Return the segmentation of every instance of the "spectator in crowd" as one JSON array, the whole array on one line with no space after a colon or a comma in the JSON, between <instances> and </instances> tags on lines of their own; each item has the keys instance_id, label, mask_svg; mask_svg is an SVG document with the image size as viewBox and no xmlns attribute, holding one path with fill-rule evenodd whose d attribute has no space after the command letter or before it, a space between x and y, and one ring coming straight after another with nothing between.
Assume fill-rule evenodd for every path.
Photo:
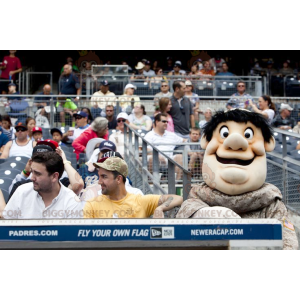
<instances>
[{"instance_id":1,"label":"spectator in crowd","mask_svg":"<svg viewBox=\"0 0 300 300\"><path fill-rule=\"evenodd\" d=\"M138 62L137 66L135 66L136 72L133 74L132 75L130 80L132 81L137 80L145 80L146 78L146 76L144 74L144 70L145 66L142 62Z\"/></svg>"},{"instance_id":2,"label":"spectator in crowd","mask_svg":"<svg viewBox=\"0 0 300 300\"><path fill-rule=\"evenodd\" d=\"M31 140L28 136L28 129L25 123L24 123L19 122L15 127L16 133L15 132L16 139L12 141L9 141L5 146L0 158L4 159L9 157L20 156L24 156L30 158L32 154L32 151L36 144L36 142Z\"/></svg>"},{"instance_id":3,"label":"spectator in crowd","mask_svg":"<svg viewBox=\"0 0 300 300\"><path fill-rule=\"evenodd\" d=\"M187 73L183 70L181 70L182 66L182 65L181 61L176 61L175 63L172 71L168 73L168 76L181 76L186 74Z\"/></svg>"},{"instance_id":4,"label":"spectator in crowd","mask_svg":"<svg viewBox=\"0 0 300 300\"><path fill-rule=\"evenodd\" d=\"M60 146L66 146L66 144L62 142L63 136L63 135L62 131L57 128L52 128L50 132L51 132L52 137L52 141L53 140Z\"/></svg>"},{"instance_id":5,"label":"spectator in crowd","mask_svg":"<svg viewBox=\"0 0 300 300\"><path fill-rule=\"evenodd\" d=\"M279 73L278 75L284 76L293 74L294 73L293 69L289 67L289 62L288 60L283 63L283 68L279 69Z\"/></svg>"},{"instance_id":6,"label":"spectator in crowd","mask_svg":"<svg viewBox=\"0 0 300 300\"><path fill-rule=\"evenodd\" d=\"M155 76L150 79L150 85L149 83L150 88L154 88L152 87L156 84L159 84L163 82L161 81L165 81L168 79L164 76L163 75L163 69L159 67L157 67L155 71Z\"/></svg>"},{"instance_id":7,"label":"spectator in crowd","mask_svg":"<svg viewBox=\"0 0 300 300\"><path fill-rule=\"evenodd\" d=\"M79 113L74 114L76 124L76 128L74 130L70 130L69 128L68 132L63 135L63 142L72 141L73 141L81 135L84 131L88 129L90 125L88 123L88 116L85 112L81 111L77 112Z\"/></svg>"},{"instance_id":8,"label":"spectator in crowd","mask_svg":"<svg viewBox=\"0 0 300 300\"><path fill-rule=\"evenodd\" d=\"M105 158L98 163L94 163L95 167L99 168L99 183L102 189L102 196L99 196L87 202L84 208L84 218L149 218L152 214L154 218L164 218L164 212L182 204L183 200L182 196L172 195L146 195L146 196L131 194L127 192L125 186L128 169L126 162L118 157L112 157L108 158ZM107 214L103 214L104 210Z\"/></svg>"},{"instance_id":9,"label":"spectator in crowd","mask_svg":"<svg viewBox=\"0 0 300 300\"><path fill-rule=\"evenodd\" d=\"M87 144L90 139L97 138L97 137L102 138L106 140L108 140L108 120L102 117L97 117L89 127L80 134L74 141L72 145L76 154L77 158L78 161L79 157L79 154L85 152L85 149Z\"/></svg>"},{"instance_id":10,"label":"spectator in crowd","mask_svg":"<svg viewBox=\"0 0 300 300\"><path fill-rule=\"evenodd\" d=\"M66 218L76 218L81 217L82 210L84 203L79 200L79 199L73 191L63 186L59 181L64 171L64 165L69 162L63 160L57 153L51 152L37 152L32 157L31 170L32 176L31 178L32 182L24 184L18 188L10 199L3 213L4 218L9 218L9 214L4 213L10 211L19 211L23 219ZM39 202L43 200L43 205Z\"/></svg>"},{"instance_id":11,"label":"spectator in crowd","mask_svg":"<svg viewBox=\"0 0 300 300\"><path fill-rule=\"evenodd\" d=\"M192 82L189 80L188 79L185 83L186 86L185 95L190 101L192 103L194 116L195 122L198 122L199 120L198 109L199 111L199 96L195 93L193 92L194 88Z\"/></svg>"},{"instance_id":12,"label":"spectator in crowd","mask_svg":"<svg viewBox=\"0 0 300 300\"><path fill-rule=\"evenodd\" d=\"M235 76L235 75L227 70L229 69L227 63L225 62L221 64L223 65L222 66L220 70L217 74L216 76Z\"/></svg>"},{"instance_id":13,"label":"spectator in crowd","mask_svg":"<svg viewBox=\"0 0 300 300\"><path fill-rule=\"evenodd\" d=\"M112 105L107 105L105 110L106 116L107 121L108 119L108 128L109 130L114 129L116 129L117 125L118 125L117 122L116 116L114 114L114 106Z\"/></svg>"},{"instance_id":14,"label":"spectator in crowd","mask_svg":"<svg viewBox=\"0 0 300 300\"><path fill-rule=\"evenodd\" d=\"M16 77L15 75L18 73L22 72L22 66L20 61L18 57L15 56L16 50L10 50L9 52L9 56L4 56L2 63L0 66L0 70L2 70L1 74L0 79L5 80L11 80L15 81ZM0 80L0 95L3 91L7 92L7 81L3 81L2 83Z\"/></svg>"},{"instance_id":15,"label":"spectator in crowd","mask_svg":"<svg viewBox=\"0 0 300 300\"><path fill-rule=\"evenodd\" d=\"M170 132L174 132L174 125L173 120L170 114L168 113L172 107L172 103L170 99L171 98L164 97L159 100L159 111L158 113L166 114L167 115L167 119L168 123L167 124L167 128L166 130Z\"/></svg>"},{"instance_id":16,"label":"spectator in crowd","mask_svg":"<svg viewBox=\"0 0 300 300\"><path fill-rule=\"evenodd\" d=\"M273 60L269 60L267 63L267 68L264 69L264 71L268 74L272 76L277 75L278 71L273 67L274 65L274 64Z\"/></svg>"},{"instance_id":17,"label":"spectator in crowd","mask_svg":"<svg viewBox=\"0 0 300 300\"><path fill-rule=\"evenodd\" d=\"M246 83L243 81L238 81L237 86L237 92L233 94L227 103L226 106L227 109L238 108L247 108L249 105L249 99L251 99L253 103L254 102L252 97L251 95L246 93Z\"/></svg>"},{"instance_id":18,"label":"spectator in crowd","mask_svg":"<svg viewBox=\"0 0 300 300\"><path fill-rule=\"evenodd\" d=\"M200 78L199 73L199 71L196 64L195 64L191 66L191 72L187 75L191 76L191 79L194 80L198 80Z\"/></svg>"},{"instance_id":19,"label":"spectator in crowd","mask_svg":"<svg viewBox=\"0 0 300 300\"><path fill-rule=\"evenodd\" d=\"M154 61L152 65L152 69L153 69L155 73L158 67L159 69L158 65L158 61L156 61L158 60Z\"/></svg>"},{"instance_id":20,"label":"spectator in crowd","mask_svg":"<svg viewBox=\"0 0 300 300\"><path fill-rule=\"evenodd\" d=\"M249 99L249 103L252 108L253 111L257 113L261 114L266 118L268 119L268 124L269 122L270 126L274 118L276 109L275 105L272 101L270 96L266 95L264 95L258 99L258 102L259 108L254 104L253 103L251 99Z\"/></svg>"},{"instance_id":21,"label":"spectator in crowd","mask_svg":"<svg viewBox=\"0 0 300 300\"><path fill-rule=\"evenodd\" d=\"M294 128L296 121L292 118L291 117L291 113L293 109L289 104L281 103L280 109L280 113L274 118L272 122L272 126L276 127L283 130L288 130Z\"/></svg>"},{"instance_id":22,"label":"spectator in crowd","mask_svg":"<svg viewBox=\"0 0 300 300\"><path fill-rule=\"evenodd\" d=\"M190 135L188 140L186 141L189 143L195 143L192 145L188 145L187 148L188 153L189 157L189 169L193 175L197 173L200 174L202 173L202 166L203 156L203 152L194 152L202 150L200 143L200 140L201 132L200 128L194 127L190 129ZM196 165L196 164L198 160L198 165Z\"/></svg>"},{"instance_id":23,"label":"spectator in crowd","mask_svg":"<svg viewBox=\"0 0 300 300\"><path fill-rule=\"evenodd\" d=\"M88 115L88 124L91 124L94 119L89 108L88 107L84 107L80 110L84 112Z\"/></svg>"},{"instance_id":24,"label":"spectator in crowd","mask_svg":"<svg viewBox=\"0 0 300 300\"><path fill-rule=\"evenodd\" d=\"M76 73L76 72L78 73L80 72L77 66L73 64L73 59L71 57L67 57L66 64L71 66L71 70ZM61 73L60 71L61 75L64 71L64 69L65 65L61 68Z\"/></svg>"},{"instance_id":25,"label":"spectator in crowd","mask_svg":"<svg viewBox=\"0 0 300 300\"><path fill-rule=\"evenodd\" d=\"M8 94L11 95L19 95L19 92L15 89L17 89L17 87L15 83L9 83L8 86ZM16 98L10 97L9 96L9 100L21 100L20 97L14 97Z\"/></svg>"},{"instance_id":26,"label":"spectator in crowd","mask_svg":"<svg viewBox=\"0 0 300 300\"><path fill-rule=\"evenodd\" d=\"M199 71L203 69L203 66L202 59L198 58L200 59L198 59L194 62L194 66L195 64L197 66L197 70Z\"/></svg>"},{"instance_id":27,"label":"spectator in crowd","mask_svg":"<svg viewBox=\"0 0 300 300\"><path fill-rule=\"evenodd\" d=\"M9 143L9 139L7 135L3 134L2 123L2 118L0 114L0 153L2 153L4 149L4 147L7 143L8 141Z\"/></svg>"},{"instance_id":28,"label":"spectator in crowd","mask_svg":"<svg viewBox=\"0 0 300 300\"><path fill-rule=\"evenodd\" d=\"M43 136L42 129L41 127L33 127L32 132L32 136L34 141L36 142L41 141L43 140Z\"/></svg>"},{"instance_id":29,"label":"spectator in crowd","mask_svg":"<svg viewBox=\"0 0 300 300\"><path fill-rule=\"evenodd\" d=\"M181 137L187 139L189 136L189 131L190 127L195 127L195 124L193 111L193 107L191 102L188 98L184 96L186 88L184 81L174 81L173 86L174 93L171 98L172 107L169 113L173 117L174 127L175 133Z\"/></svg>"},{"instance_id":30,"label":"spectator in crowd","mask_svg":"<svg viewBox=\"0 0 300 300\"><path fill-rule=\"evenodd\" d=\"M152 127L152 121L150 117L146 115L145 106L139 103L134 104L134 108L133 113L129 115L128 121L130 122L129 125L132 128L136 130L139 130L150 131Z\"/></svg>"},{"instance_id":31,"label":"spectator in crowd","mask_svg":"<svg viewBox=\"0 0 300 300\"><path fill-rule=\"evenodd\" d=\"M127 61L123 60L121 63L121 65L125 66L123 67L119 67L116 69L116 73L120 73L126 75L129 73L127 72L132 72L132 68L128 65Z\"/></svg>"},{"instance_id":32,"label":"spectator in crowd","mask_svg":"<svg viewBox=\"0 0 300 300\"><path fill-rule=\"evenodd\" d=\"M199 122L199 128L202 129L205 125L205 124L211 120L212 116L212 109L210 108L206 108L204 112L203 111L204 117L205 119Z\"/></svg>"},{"instance_id":33,"label":"spectator in crowd","mask_svg":"<svg viewBox=\"0 0 300 300\"><path fill-rule=\"evenodd\" d=\"M93 152L89 160L86 164L88 167L88 171L90 172L94 172L95 168L95 167L93 164L101 159L105 153L111 151L116 152L116 145L111 141L102 141L99 145Z\"/></svg>"},{"instance_id":34,"label":"spectator in crowd","mask_svg":"<svg viewBox=\"0 0 300 300\"><path fill-rule=\"evenodd\" d=\"M150 61L146 61L145 64L143 74L147 77L153 77L155 76L155 72L152 70L151 69L151 65Z\"/></svg>"},{"instance_id":35,"label":"spectator in crowd","mask_svg":"<svg viewBox=\"0 0 300 300\"><path fill-rule=\"evenodd\" d=\"M213 76L215 76L215 73L213 69L212 69L209 61L204 61L203 64L203 68L204 69L200 70L200 74L205 75L204 79L208 79Z\"/></svg>"},{"instance_id":36,"label":"spectator in crowd","mask_svg":"<svg viewBox=\"0 0 300 300\"><path fill-rule=\"evenodd\" d=\"M59 81L59 94L62 95L77 95L76 100L77 101L79 100L79 96L81 93L81 91L79 79L72 71L72 66L68 64L67 63L64 67L64 71L61 75ZM63 111L60 112L60 118L63 128L65 125L65 113L69 113L71 117L73 114L73 110L77 108L76 104L74 103L70 107L66 102L64 105ZM62 98L62 100L69 100L66 98ZM70 99L69 102L71 101Z\"/></svg>"},{"instance_id":37,"label":"spectator in crowd","mask_svg":"<svg viewBox=\"0 0 300 300\"><path fill-rule=\"evenodd\" d=\"M188 140L183 138L176 135L175 133L167 131L167 123L168 125L167 115L160 113L155 116L154 121L154 125L153 130L147 133L145 137L145 140L152 144L161 151L182 166L182 154L173 155L173 151L178 143L183 143ZM175 167L176 179L179 180L182 178L182 171L179 167ZM159 156L160 165L167 166L167 160L164 156L160 155ZM148 156L148 166L149 170L152 170L153 161L152 156Z\"/></svg>"},{"instance_id":38,"label":"spectator in crowd","mask_svg":"<svg viewBox=\"0 0 300 300\"><path fill-rule=\"evenodd\" d=\"M10 117L8 115L4 115L3 117L2 115L2 128L3 134L7 136L9 140L11 140L15 139L15 134L16 130L15 129L12 125L12 123Z\"/></svg>"},{"instance_id":39,"label":"spectator in crowd","mask_svg":"<svg viewBox=\"0 0 300 300\"><path fill-rule=\"evenodd\" d=\"M52 98L48 97L44 97L48 95L53 95L53 93L51 93L51 87L49 84L45 84L43 88L43 91L38 94L39 95L34 98L34 105L38 107L36 108L43 108L46 106L50 106L50 101ZM53 99L55 102L56 98L53 98ZM55 104L54 105L55 107Z\"/></svg>"},{"instance_id":40,"label":"spectator in crowd","mask_svg":"<svg viewBox=\"0 0 300 300\"><path fill-rule=\"evenodd\" d=\"M173 62L173 61L172 57L167 57L165 69L164 67L164 70L168 71L172 71L174 67Z\"/></svg>"},{"instance_id":41,"label":"spectator in crowd","mask_svg":"<svg viewBox=\"0 0 300 300\"><path fill-rule=\"evenodd\" d=\"M299 121L295 127L294 125L293 132L299 134L300 134L300 123ZM298 150L300 150L299 148Z\"/></svg>"},{"instance_id":42,"label":"spectator in crowd","mask_svg":"<svg viewBox=\"0 0 300 300\"><path fill-rule=\"evenodd\" d=\"M154 105L157 109L159 105L159 100L164 97L165 98L169 98L173 95L172 94L169 90L169 85L167 81L162 81L161 84L161 92L157 93L154 97Z\"/></svg>"},{"instance_id":43,"label":"spectator in crowd","mask_svg":"<svg viewBox=\"0 0 300 300\"><path fill-rule=\"evenodd\" d=\"M129 126L128 115L124 112L120 113L119 113L117 117L117 122L118 124L117 131L113 133L109 136L109 141L112 141L116 146L119 153L123 156L124 156L124 134L125 128L124 123L128 124Z\"/></svg>"},{"instance_id":44,"label":"spectator in crowd","mask_svg":"<svg viewBox=\"0 0 300 300\"><path fill-rule=\"evenodd\" d=\"M31 118L33 117L28 117L25 122L28 130L28 137L32 140L34 140L33 136L33 132L32 131L35 126L36 126L36 122L35 119Z\"/></svg>"},{"instance_id":45,"label":"spectator in crowd","mask_svg":"<svg viewBox=\"0 0 300 300\"><path fill-rule=\"evenodd\" d=\"M119 104L123 112L130 113L131 113L132 109L133 108L135 104L140 103L140 99L138 96L134 96L134 91L136 90L136 86L130 83L125 86L124 93L119 99Z\"/></svg>"},{"instance_id":46,"label":"spectator in crowd","mask_svg":"<svg viewBox=\"0 0 300 300\"><path fill-rule=\"evenodd\" d=\"M221 58L220 54L218 54L214 57L216 58L211 58L209 62L211 66L215 73L220 72L222 68L222 64L226 62L225 61L223 58Z\"/></svg>"},{"instance_id":47,"label":"spectator in crowd","mask_svg":"<svg viewBox=\"0 0 300 300\"><path fill-rule=\"evenodd\" d=\"M95 117L100 116L100 112L102 117L106 116L105 115L105 111L104 110L102 115L101 111L105 109L106 105L116 105L115 100L116 102L116 98L114 93L110 91L109 90L109 82L106 80L102 80L104 81L101 81L100 91L94 93L92 99L91 99L93 107L92 108L92 113L93 117Z\"/></svg>"}]
</instances>

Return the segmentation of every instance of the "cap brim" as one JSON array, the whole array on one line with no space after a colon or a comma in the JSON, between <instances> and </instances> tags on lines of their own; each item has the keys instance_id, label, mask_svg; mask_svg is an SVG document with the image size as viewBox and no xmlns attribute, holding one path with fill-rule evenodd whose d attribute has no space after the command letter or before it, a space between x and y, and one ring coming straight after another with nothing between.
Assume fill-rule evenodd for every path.
<instances>
[{"instance_id":1,"label":"cap brim","mask_svg":"<svg viewBox=\"0 0 300 300\"><path fill-rule=\"evenodd\" d=\"M46 141L39 141L39 145L45 145L49 146L54 150L56 150L55 144L54 146L53 144Z\"/></svg>"},{"instance_id":2,"label":"cap brim","mask_svg":"<svg viewBox=\"0 0 300 300\"><path fill-rule=\"evenodd\" d=\"M17 125L16 127L15 125L15 129L20 128L25 128L27 130L29 129L25 126L21 125Z\"/></svg>"},{"instance_id":3,"label":"cap brim","mask_svg":"<svg viewBox=\"0 0 300 300\"><path fill-rule=\"evenodd\" d=\"M104 150L107 150L115 152L116 151L112 149L107 147L104 147L100 149L99 147L100 152Z\"/></svg>"}]
</instances>

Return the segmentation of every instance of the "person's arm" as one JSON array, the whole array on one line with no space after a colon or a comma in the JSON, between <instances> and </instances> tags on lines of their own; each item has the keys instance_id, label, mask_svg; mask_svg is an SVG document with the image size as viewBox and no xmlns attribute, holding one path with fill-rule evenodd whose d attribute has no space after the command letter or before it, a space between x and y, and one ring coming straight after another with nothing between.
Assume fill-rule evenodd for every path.
<instances>
[{"instance_id":1,"label":"person's arm","mask_svg":"<svg viewBox=\"0 0 300 300\"><path fill-rule=\"evenodd\" d=\"M20 68L14 71L10 71L9 74L9 75L13 76L12 75L22 72L22 68Z\"/></svg>"},{"instance_id":2,"label":"person's arm","mask_svg":"<svg viewBox=\"0 0 300 300\"><path fill-rule=\"evenodd\" d=\"M164 218L164 212L172 209L177 206L180 206L183 202L183 197L176 195L162 195L159 199L158 203L158 207L155 210L153 216L153 218Z\"/></svg>"},{"instance_id":3,"label":"person's arm","mask_svg":"<svg viewBox=\"0 0 300 300\"><path fill-rule=\"evenodd\" d=\"M193 113L191 116L190 114L190 118L191 128L195 127L195 118Z\"/></svg>"},{"instance_id":4,"label":"person's arm","mask_svg":"<svg viewBox=\"0 0 300 300\"><path fill-rule=\"evenodd\" d=\"M71 188L70 189L77 195L80 193L84 186L84 183L80 175L79 174L71 165L67 160L66 156L63 150L60 147L56 149L56 153L57 153L62 157L64 165L64 168L68 175L68 177L70 181Z\"/></svg>"},{"instance_id":5,"label":"person's arm","mask_svg":"<svg viewBox=\"0 0 300 300\"><path fill-rule=\"evenodd\" d=\"M9 141L5 146L3 151L0 157L1 159L5 159L8 158L10 149L12 145L12 141Z\"/></svg>"},{"instance_id":6,"label":"person's arm","mask_svg":"<svg viewBox=\"0 0 300 300\"><path fill-rule=\"evenodd\" d=\"M2 214L4 209L5 209L6 205L6 203L2 192L0 188L0 218L2 218Z\"/></svg>"},{"instance_id":7,"label":"person's arm","mask_svg":"<svg viewBox=\"0 0 300 300\"><path fill-rule=\"evenodd\" d=\"M255 104L253 103L252 99L249 99L249 105L252 107L253 111L262 115L266 118L268 119L268 114L266 112L259 110Z\"/></svg>"},{"instance_id":8,"label":"person's arm","mask_svg":"<svg viewBox=\"0 0 300 300\"><path fill-rule=\"evenodd\" d=\"M152 128L152 120L150 119L151 120L147 119L146 122L146 131L150 131Z\"/></svg>"}]
</instances>

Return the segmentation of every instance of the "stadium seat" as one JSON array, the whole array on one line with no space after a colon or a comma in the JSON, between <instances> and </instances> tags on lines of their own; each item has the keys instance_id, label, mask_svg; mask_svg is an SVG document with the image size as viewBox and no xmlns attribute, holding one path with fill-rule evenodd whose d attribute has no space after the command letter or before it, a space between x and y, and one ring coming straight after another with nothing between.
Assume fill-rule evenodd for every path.
<instances>
[{"instance_id":1,"label":"stadium seat","mask_svg":"<svg viewBox=\"0 0 300 300\"><path fill-rule=\"evenodd\" d=\"M0 177L3 178L9 178L13 180L17 175L21 173L20 171L16 169L2 168L0 170Z\"/></svg>"},{"instance_id":2,"label":"stadium seat","mask_svg":"<svg viewBox=\"0 0 300 300\"><path fill-rule=\"evenodd\" d=\"M4 178L6 177L2 178L0 176L0 189L3 191L4 190L8 192L9 190L10 184L11 186L12 180L9 178Z\"/></svg>"},{"instance_id":3,"label":"stadium seat","mask_svg":"<svg viewBox=\"0 0 300 300\"><path fill-rule=\"evenodd\" d=\"M77 170L77 161L76 154L74 153L65 152L65 154L67 158L68 161L71 161L71 164L74 169Z\"/></svg>"},{"instance_id":4,"label":"stadium seat","mask_svg":"<svg viewBox=\"0 0 300 300\"><path fill-rule=\"evenodd\" d=\"M26 164L27 164L27 163L29 159L28 157L22 156L13 156L15 157L10 157L6 159L5 158L5 162L22 162Z\"/></svg>"},{"instance_id":5,"label":"stadium seat","mask_svg":"<svg viewBox=\"0 0 300 300\"><path fill-rule=\"evenodd\" d=\"M8 191L7 191L3 189L2 192L5 202L6 203L8 203L9 195Z\"/></svg>"},{"instance_id":6,"label":"stadium seat","mask_svg":"<svg viewBox=\"0 0 300 300\"><path fill-rule=\"evenodd\" d=\"M18 162L6 162L2 164L1 165L1 169L15 169L20 171L21 172L25 167L26 165L27 164L20 161Z\"/></svg>"},{"instance_id":7,"label":"stadium seat","mask_svg":"<svg viewBox=\"0 0 300 300\"><path fill-rule=\"evenodd\" d=\"M71 153L75 152L74 151L74 148L73 147L61 146L61 148L66 154L66 152Z\"/></svg>"}]
</instances>

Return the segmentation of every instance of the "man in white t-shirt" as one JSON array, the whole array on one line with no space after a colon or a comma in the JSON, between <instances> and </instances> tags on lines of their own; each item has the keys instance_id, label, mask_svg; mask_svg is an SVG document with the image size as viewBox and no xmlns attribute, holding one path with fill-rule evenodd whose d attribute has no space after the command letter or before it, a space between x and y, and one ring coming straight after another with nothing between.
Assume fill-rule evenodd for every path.
<instances>
[{"instance_id":1,"label":"man in white t-shirt","mask_svg":"<svg viewBox=\"0 0 300 300\"><path fill-rule=\"evenodd\" d=\"M79 111L79 112L73 115L75 119L76 125L76 129L75 127L74 131L70 130L66 133L63 136L63 137L62 141L65 142L69 140L73 141L78 137L90 126L88 123L88 114L83 111Z\"/></svg>"},{"instance_id":2,"label":"man in white t-shirt","mask_svg":"<svg viewBox=\"0 0 300 300\"><path fill-rule=\"evenodd\" d=\"M32 159L31 170L32 176L31 178L32 182L24 184L17 189L6 206L3 212L3 217L6 219L25 219L68 218L82 218L82 210L84 205L73 191L63 186L59 181L64 171L64 166L63 159L56 152L41 152L33 155Z\"/></svg>"},{"instance_id":3,"label":"man in white t-shirt","mask_svg":"<svg viewBox=\"0 0 300 300\"><path fill-rule=\"evenodd\" d=\"M93 107L95 109L99 107L100 108L103 110L104 110L104 115L101 116L105 116L105 108L107 105L111 105L115 106L116 105L115 100L116 100L115 95L114 93L109 91L109 82L106 80L102 80L101 83L100 89L99 91L94 93L91 99Z\"/></svg>"},{"instance_id":4,"label":"man in white t-shirt","mask_svg":"<svg viewBox=\"0 0 300 300\"><path fill-rule=\"evenodd\" d=\"M146 134L145 139L146 140L175 161L182 166L182 154L173 155L173 151L177 144L183 143L188 140L180 137L174 133L166 130L168 122L168 117L165 113L160 113L155 116L153 130ZM167 166L167 159L163 156L159 154L160 165ZM182 171L177 167L175 167L175 173L177 174L176 178L177 180L181 179L182 175ZM152 155L148 157L148 168L152 171L152 160L153 162Z\"/></svg>"}]
</instances>

